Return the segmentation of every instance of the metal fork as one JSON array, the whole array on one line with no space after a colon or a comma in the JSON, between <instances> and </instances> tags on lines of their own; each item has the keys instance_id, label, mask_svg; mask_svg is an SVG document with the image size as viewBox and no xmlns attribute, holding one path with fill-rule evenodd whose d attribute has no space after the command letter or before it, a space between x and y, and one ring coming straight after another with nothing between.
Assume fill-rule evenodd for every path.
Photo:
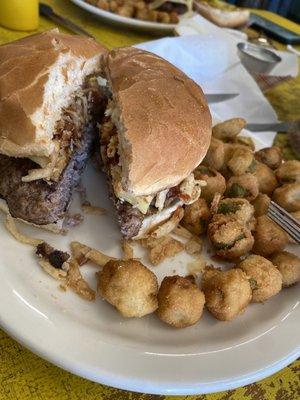
<instances>
[{"instance_id":1,"label":"metal fork","mask_svg":"<svg viewBox=\"0 0 300 400\"><path fill-rule=\"evenodd\" d=\"M68 29L75 33L93 38L95 37L70 20L54 12L54 11L48 4L40 3L39 4L39 11L40 15L42 15L52 20L56 23L63 26Z\"/></svg>"},{"instance_id":2,"label":"metal fork","mask_svg":"<svg viewBox=\"0 0 300 400\"><path fill-rule=\"evenodd\" d=\"M287 233L288 233L291 238L297 243L300 244L300 222L284 209L278 205L278 204L271 200L267 215L276 223Z\"/></svg>"}]
</instances>

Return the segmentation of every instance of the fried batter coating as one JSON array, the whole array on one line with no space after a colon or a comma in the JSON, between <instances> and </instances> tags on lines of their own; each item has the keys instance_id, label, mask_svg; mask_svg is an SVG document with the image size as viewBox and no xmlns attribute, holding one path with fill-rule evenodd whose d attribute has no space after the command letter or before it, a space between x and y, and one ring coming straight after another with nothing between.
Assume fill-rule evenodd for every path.
<instances>
[{"instance_id":1,"label":"fried batter coating","mask_svg":"<svg viewBox=\"0 0 300 400\"><path fill-rule=\"evenodd\" d=\"M158 305L157 314L161 320L170 325L177 328L184 328L193 325L199 321L202 315L205 299L204 295L194 282L187 278L182 277L175 275L177 276L169 276L164 278L159 289L158 296Z\"/></svg>"},{"instance_id":2,"label":"fried batter coating","mask_svg":"<svg viewBox=\"0 0 300 400\"><path fill-rule=\"evenodd\" d=\"M244 224L240 222L234 217L216 213L208 226L208 236L213 246L216 250L217 255L225 259L235 259L248 253L252 248L254 240L250 230Z\"/></svg>"},{"instance_id":3,"label":"fried batter coating","mask_svg":"<svg viewBox=\"0 0 300 400\"><path fill-rule=\"evenodd\" d=\"M282 152L280 148L276 146L272 146L274 147L270 147L264 148L256 152L255 155L256 160L266 165L273 170L277 169L281 164L282 162Z\"/></svg>"},{"instance_id":4,"label":"fried batter coating","mask_svg":"<svg viewBox=\"0 0 300 400\"><path fill-rule=\"evenodd\" d=\"M300 210L300 183L292 183L288 184L288 183L280 187L275 190L273 194L273 200L286 210L289 212L296 212Z\"/></svg>"},{"instance_id":5,"label":"fried batter coating","mask_svg":"<svg viewBox=\"0 0 300 400\"><path fill-rule=\"evenodd\" d=\"M101 296L111 304L125 317L140 317L152 313L157 309L158 304L157 300L158 284L155 274L137 260L111 260L104 265L103 269L98 275L98 290Z\"/></svg>"},{"instance_id":6,"label":"fried batter coating","mask_svg":"<svg viewBox=\"0 0 300 400\"><path fill-rule=\"evenodd\" d=\"M255 145L252 138L251 137L238 135L230 141L230 143L235 144L242 146L243 146L250 149L250 150L255 151Z\"/></svg>"},{"instance_id":7,"label":"fried batter coating","mask_svg":"<svg viewBox=\"0 0 300 400\"><path fill-rule=\"evenodd\" d=\"M224 166L225 160L225 144L220 140L216 139L212 137L210 146L202 163L218 171Z\"/></svg>"},{"instance_id":8,"label":"fried batter coating","mask_svg":"<svg viewBox=\"0 0 300 400\"><path fill-rule=\"evenodd\" d=\"M284 183L289 183L296 182L300 183L300 161L296 160L289 160L281 165L276 171L276 176L279 182L283 184Z\"/></svg>"},{"instance_id":9,"label":"fried batter coating","mask_svg":"<svg viewBox=\"0 0 300 400\"><path fill-rule=\"evenodd\" d=\"M270 195L275 190L278 185L278 183L274 172L267 165L257 162L256 169L254 173L253 174L257 179L259 187L259 192Z\"/></svg>"},{"instance_id":10,"label":"fried batter coating","mask_svg":"<svg viewBox=\"0 0 300 400\"><path fill-rule=\"evenodd\" d=\"M252 291L252 302L263 302L275 295L279 293L282 287L282 278L281 274L275 266L270 261L263 257L256 255L251 255L237 265L237 268L242 269L246 274L249 279L250 284Z\"/></svg>"},{"instance_id":11,"label":"fried batter coating","mask_svg":"<svg viewBox=\"0 0 300 400\"><path fill-rule=\"evenodd\" d=\"M246 121L244 119L240 118L233 118L217 124L213 127L212 132L213 136L218 139L226 141L226 140L231 139L237 136L245 126L246 125Z\"/></svg>"},{"instance_id":12,"label":"fried batter coating","mask_svg":"<svg viewBox=\"0 0 300 400\"><path fill-rule=\"evenodd\" d=\"M207 269L202 276L202 289L204 293L206 301L206 307L215 318L224 321L230 321L240 314L244 312L245 309L250 302L252 297L251 287L246 275L242 270L237 268L235 269L231 269L227 271L222 271L214 269Z\"/></svg>"},{"instance_id":13,"label":"fried batter coating","mask_svg":"<svg viewBox=\"0 0 300 400\"><path fill-rule=\"evenodd\" d=\"M247 225L253 220L254 212L254 207L246 199L240 198L225 198L220 201L218 206L217 213L227 215L234 217L239 221Z\"/></svg>"},{"instance_id":14,"label":"fried batter coating","mask_svg":"<svg viewBox=\"0 0 300 400\"><path fill-rule=\"evenodd\" d=\"M253 233L254 239L253 253L266 257L284 249L287 244L289 239L287 234L274 222L265 215L259 216L256 221L256 225L255 229Z\"/></svg>"},{"instance_id":15,"label":"fried batter coating","mask_svg":"<svg viewBox=\"0 0 300 400\"><path fill-rule=\"evenodd\" d=\"M286 251L282 251L274 254L271 259L272 263L276 266L282 275L283 287L288 287L295 284L300 281L300 258L294 254Z\"/></svg>"},{"instance_id":16,"label":"fried batter coating","mask_svg":"<svg viewBox=\"0 0 300 400\"><path fill-rule=\"evenodd\" d=\"M185 206L183 220L182 218L181 224L187 229L191 232L198 236L206 232L208 223L211 217L210 211L204 198L199 198L197 201L189 205Z\"/></svg>"},{"instance_id":17,"label":"fried batter coating","mask_svg":"<svg viewBox=\"0 0 300 400\"><path fill-rule=\"evenodd\" d=\"M238 176L242 175L248 172L251 173L255 172L256 167L256 162L254 158L254 155L252 151L243 146L240 147L235 149L232 153L230 158L227 163L227 167L228 169L233 175Z\"/></svg>"},{"instance_id":18,"label":"fried batter coating","mask_svg":"<svg viewBox=\"0 0 300 400\"><path fill-rule=\"evenodd\" d=\"M202 187L201 192L201 197L205 199L208 204L210 204L214 197L215 193L220 193L222 196L226 189L226 182L224 177L216 170L212 168L204 166L205 165L200 165L194 173L196 180L204 180L207 184L206 186Z\"/></svg>"},{"instance_id":19,"label":"fried batter coating","mask_svg":"<svg viewBox=\"0 0 300 400\"><path fill-rule=\"evenodd\" d=\"M109 5L107 0L98 0L94 1L88 1L88 2L97 6L97 7L102 9L106 11L109 11Z\"/></svg>"},{"instance_id":20,"label":"fried batter coating","mask_svg":"<svg viewBox=\"0 0 300 400\"><path fill-rule=\"evenodd\" d=\"M255 213L254 212L255 217L258 217L267 214L271 199L270 199L268 195L260 193L259 193L255 200L251 203L254 207Z\"/></svg>"},{"instance_id":21,"label":"fried batter coating","mask_svg":"<svg viewBox=\"0 0 300 400\"><path fill-rule=\"evenodd\" d=\"M245 198L249 201L254 200L257 196L259 192L259 187L257 178L253 174L247 173L239 176L232 176L227 182L226 196L233 198L239 197L237 198Z\"/></svg>"}]
</instances>

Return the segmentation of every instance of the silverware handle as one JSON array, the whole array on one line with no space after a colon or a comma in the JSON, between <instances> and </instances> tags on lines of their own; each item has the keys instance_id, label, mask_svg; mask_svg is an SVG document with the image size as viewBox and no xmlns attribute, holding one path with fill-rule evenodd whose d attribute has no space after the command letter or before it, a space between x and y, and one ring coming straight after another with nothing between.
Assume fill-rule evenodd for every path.
<instances>
[{"instance_id":1,"label":"silverware handle","mask_svg":"<svg viewBox=\"0 0 300 400\"><path fill-rule=\"evenodd\" d=\"M255 124L253 123L247 124L245 128L251 131L255 132L270 131L283 132L287 132L290 128L292 124L288 122L282 122L278 123L259 123Z\"/></svg>"},{"instance_id":2,"label":"silverware handle","mask_svg":"<svg viewBox=\"0 0 300 400\"><path fill-rule=\"evenodd\" d=\"M49 7L43 7L45 8L40 8L41 14L49 18L55 22L78 34L86 36L95 39L93 35L86 31L82 28L70 20L57 14Z\"/></svg>"}]
</instances>

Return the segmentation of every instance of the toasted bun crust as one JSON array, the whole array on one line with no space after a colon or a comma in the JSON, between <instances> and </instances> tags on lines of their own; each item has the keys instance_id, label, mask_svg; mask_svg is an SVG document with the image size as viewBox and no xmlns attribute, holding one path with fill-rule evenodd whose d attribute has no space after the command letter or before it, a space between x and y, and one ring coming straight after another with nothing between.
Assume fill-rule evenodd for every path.
<instances>
[{"instance_id":1,"label":"toasted bun crust","mask_svg":"<svg viewBox=\"0 0 300 400\"><path fill-rule=\"evenodd\" d=\"M62 107L67 106L71 100L71 94L81 86L86 76L99 69L99 61L101 54L107 50L92 39L73 35L60 34L57 28L50 31L35 35L4 45L0 46L0 153L16 157L49 156L54 148L52 140L54 127L61 114Z\"/></svg>"},{"instance_id":2,"label":"toasted bun crust","mask_svg":"<svg viewBox=\"0 0 300 400\"><path fill-rule=\"evenodd\" d=\"M238 9L230 11L231 10L224 10L213 7L208 4L204 3L196 2L196 6L197 10L201 15L215 24L221 27L232 28L238 27L244 25L248 21L250 14L249 10L242 9Z\"/></svg>"},{"instance_id":3,"label":"toasted bun crust","mask_svg":"<svg viewBox=\"0 0 300 400\"><path fill-rule=\"evenodd\" d=\"M175 67L161 58L151 53L133 48L122 48L112 51L105 56L106 74L119 115L117 124L119 136L119 150L122 167L122 183L125 189L136 195L148 195L176 185L188 176L203 159L210 144L211 132L211 116L204 96L200 87Z\"/></svg>"}]
</instances>

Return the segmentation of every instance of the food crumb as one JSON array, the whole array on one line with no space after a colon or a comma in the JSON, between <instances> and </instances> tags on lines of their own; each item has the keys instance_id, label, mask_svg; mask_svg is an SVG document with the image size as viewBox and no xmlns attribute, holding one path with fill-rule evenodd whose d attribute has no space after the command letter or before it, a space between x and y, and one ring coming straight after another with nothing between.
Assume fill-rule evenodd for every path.
<instances>
[{"instance_id":1,"label":"food crumb","mask_svg":"<svg viewBox=\"0 0 300 400\"><path fill-rule=\"evenodd\" d=\"M61 291L66 292L67 290L67 289L66 285L60 284L58 287Z\"/></svg>"},{"instance_id":2,"label":"food crumb","mask_svg":"<svg viewBox=\"0 0 300 400\"><path fill-rule=\"evenodd\" d=\"M203 272L205 268L206 264L205 260L201 257L200 257L195 260L187 264L187 270L189 274L198 274Z\"/></svg>"}]
</instances>

